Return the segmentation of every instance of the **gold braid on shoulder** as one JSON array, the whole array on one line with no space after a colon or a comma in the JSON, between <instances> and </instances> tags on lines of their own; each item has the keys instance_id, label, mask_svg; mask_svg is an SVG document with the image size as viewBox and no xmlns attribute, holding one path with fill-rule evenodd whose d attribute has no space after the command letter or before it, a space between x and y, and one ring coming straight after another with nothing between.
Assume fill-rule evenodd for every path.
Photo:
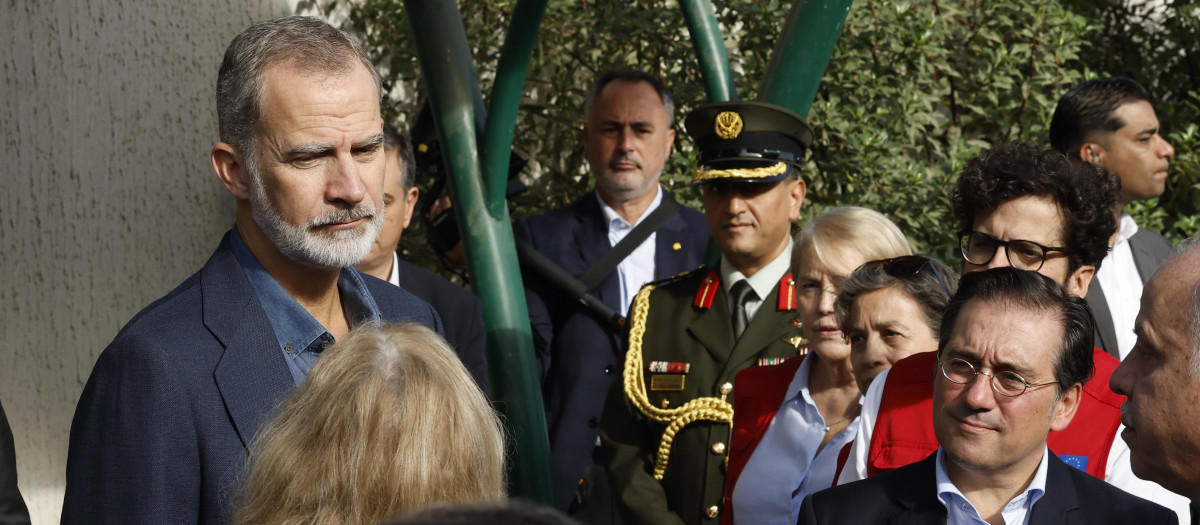
<instances>
[{"instance_id":1,"label":"gold braid on shoulder","mask_svg":"<svg viewBox=\"0 0 1200 525\"><path fill-rule=\"evenodd\" d=\"M722 397L705 397L693 399L683 405L670 409L658 408L651 403L646 392L642 350L643 341L649 309L649 295L656 286L649 284L641 289L635 298L632 307L633 312L623 377L625 395L638 410L653 421L667 425L663 433L657 454L653 475L656 480L661 481L665 473L673 440L677 432L687 425L700 419L733 425L733 406Z\"/></svg>"}]
</instances>

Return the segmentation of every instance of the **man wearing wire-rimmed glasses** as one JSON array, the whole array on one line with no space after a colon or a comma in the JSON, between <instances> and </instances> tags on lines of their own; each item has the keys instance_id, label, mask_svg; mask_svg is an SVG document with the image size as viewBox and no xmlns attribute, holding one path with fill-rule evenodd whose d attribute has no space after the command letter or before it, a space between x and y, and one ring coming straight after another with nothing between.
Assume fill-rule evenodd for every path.
<instances>
[{"instance_id":1,"label":"man wearing wire-rimmed glasses","mask_svg":"<svg viewBox=\"0 0 1200 525\"><path fill-rule=\"evenodd\" d=\"M1116 229L1116 219L1107 211L1115 200L1115 179L1087 163L1072 162L1059 152L1028 144L1003 145L970 161L959 177L951 202L957 220L964 274L1003 266L1036 272L1060 283L1071 296L1086 297L1094 274L1108 250L1108 240ZM919 461L939 446L930 417L934 357L919 353L901 361L878 376L864 396L860 430L838 482L843 484ZM1085 384L1078 416L1066 431L1050 434L1050 449L1067 463L1131 493L1173 507L1186 521L1188 500L1135 476L1130 469L1128 448L1119 437L1119 406L1122 400L1104 387L1118 362L1102 350L1094 349L1095 378Z\"/></svg>"},{"instance_id":2,"label":"man wearing wire-rimmed glasses","mask_svg":"<svg viewBox=\"0 0 1200 525\"><path fill-rule=\"evenodd\" d=\"M801 510L800 524L863 523L1017 523L1022 524L1079 523L1178 523L1171 510L1124 492L1063 462L1046 446L1049 433L1064 430L1073 420L1084 396L1084 385L1093 373L1092 317L1084 301L1045 276L1006 267L965 275L944 316L940 332L932 408L934 429L941 446L924 460L860 482L817 493L807 499Z\"/></svg>"}]
</instances>

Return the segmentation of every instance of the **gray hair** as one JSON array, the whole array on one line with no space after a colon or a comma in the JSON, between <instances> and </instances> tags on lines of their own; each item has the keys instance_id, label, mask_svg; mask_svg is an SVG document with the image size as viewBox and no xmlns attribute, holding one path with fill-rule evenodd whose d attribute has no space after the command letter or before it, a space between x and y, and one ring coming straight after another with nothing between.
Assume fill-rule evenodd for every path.
<instances>
[{"instance_id":1,"label":"gray hair","mask_svg":"<svg viewBox=\"0 0 1200 525\"><path fill-rule=\"evenodd\" d=\"M925 322L936 338L940 334L942 314L957 289L959 278L955 272L939 260L928 257L928 263L915 274L906 276L895 276L889 273L884 265L867 263L858 268L840 283L840 291L835 302L835 314L839 326L845 326L854 301L863 294L890 287L900 289L919 306Z\"/></svg>"},{"instance_id":2,"label":"gray hair","mask_svg":"<svg viewBox=\"0 0 1200 525\"><path fill-rule=\"evenodd\" d=\"M398 156L401 169L401 184L403 191L407 193L415 185L416 173L416 163L411 139L408 133L399 129L388 123L384 123L384 147L386 151L396 151Z\"/></svg>"},{"instance_id":3,"label":"gray hair","mask_svg":"<svg viewBox=\"0 0 1200 525\"><path fill-rule=\"evenodd\" d=\"M1189 320L1188 325L1188 338L1193 350L1189 365L1189 373L1194 376L1200 376L1200 279L1191 291L1187 314ZM1184 239L1177 244L1164 262L1163 267L1170 261L1180 256L1200 249L1200 236Z\"/></svg>"},{"instance_id":4,"label":"gray hair","mask_svg":"<svg viewBox=\"0 0 1200 525\"><path fill-rule=\"evenodd\" d=\"M674 126L674 118L675 105L673 99L666 87L658 78L644 71L628 69L618 69L605 72L591 88L585 102L585 117L589 114L594 102L599 96L602 90L609 84L615 81L626 83L635 83L644 82L650 85L658 95L668 116L668 127Z\"/></svg>"},{"instance_id":5,"label":"gray hair","mask_svg":"<svg viewBox=\"0 0 1200 525\"><path fill-rule=\"evenodd\" d=\"M310 73L331 75L345 73L353 69L354 58L369 71L379 92L382 84L377 71L355 38L317 18L304 16L289 16L255 23L236 37L227 48L220 68L216 86L216 98L221 141L232 145L245 162L253 164L254 127L260 117L262 91L266 71L273 66L284 63Z\"/></svg>"}]
</instances>

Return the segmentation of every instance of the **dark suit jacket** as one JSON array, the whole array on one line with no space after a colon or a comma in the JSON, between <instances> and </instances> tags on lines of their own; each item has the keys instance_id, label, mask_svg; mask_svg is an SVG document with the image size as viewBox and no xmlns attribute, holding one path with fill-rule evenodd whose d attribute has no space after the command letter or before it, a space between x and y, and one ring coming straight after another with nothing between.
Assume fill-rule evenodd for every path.
<instances>
[{"instance_id":1,"label":"dark suit jacket","mask_svg":"<svg viewBox=\"0 0 1200 525\"><path fill-rule=\"evenodd\" d=\"M239 494L247 446L283 398L295 385L262 305L230 249L228 233L206 265L182 284L135 315L100 356L80 398L71 428L62 524L156 524L229 523L231 501ZM430 306L392 284L361 275L386 321L414 321L441 332L441 322Z\"/></svg>"},{"instance_id":2,"label":"dark suit jacket","mask_svg":"<svg viewBox=\"0 0 1200 525\"><path fill-rule=\"evenodd\" d=\"M619 370L619 352L622 336L613 333L605 324L537 275L525 272L523 276L531 322L537 336L547 342L546 349L539 356L556 494L556 506L563 511L568 508L581 478L591 463L599 430L599 419L609 385ZM596 194L590 192L563 209L527 219L516 225L514 233L573 276L579 276L611 248L605 223ZM708 237L704 215L684 206L656 231L655 278L669 277L700 266ZM620 311L618 272L613 271L591 292L611 308Z\"/></svg>"},{"instance_id":3,"label":"dark suit jacket","mask_svg":"<svg viewBox=\"0 0 1200 525\"><path fill-rule=\"evenodd\" d=\"M397 259L398 281L401 287L434 307L444 325L445 337L482 390L488 393L488 364L486 358L486 335L480 299L465 289L432 272L401 259Z\"/></svg>"},{"instance_id":4,"label":"dark suit jacket","mask_svg":"<svg viewBox=\"0 0 1200 525\"><path fill-rule=\"evenodd\" d=\"M1172 246L1170 242L1159 234L1140 227L1129 242L1135 265L1144 285L1170 253ZM1095 346L1120 359L1113 318L1100 283L1094 279L1089 287L1086 300L1095 317Z\"/></svg>"},{"instance_id":5,"label":"dark suit jacket","mask_svg":"<svg viewBox=\"0 0 1200 525\"><path fill-rule=\"evenodd\" d=\"M821 491L806 497L802 505L798 523L804 525L820 525L873 523L893 525L946 523L946 509L936 496L935 454L924 460L871 478ZM1177 515L1169 509L1127 493L1083 472L1068 466L1052 453L1047 455L1048 465L1045 494L1033 505L1028 521L1029 525L1178 524Z\"/></svg>"},{"instance_id":6,"label":"dark suit jacket","mask_svg":"<svg viewBox=\"0 0 1200 525\"><path fill-rule=\"evenodd\" d=\"M12 432L2 406L0 406L0 525L7 525L30 524L30 517L26 505L18 488L14 441Z\"/></svg>"}]
</instances>

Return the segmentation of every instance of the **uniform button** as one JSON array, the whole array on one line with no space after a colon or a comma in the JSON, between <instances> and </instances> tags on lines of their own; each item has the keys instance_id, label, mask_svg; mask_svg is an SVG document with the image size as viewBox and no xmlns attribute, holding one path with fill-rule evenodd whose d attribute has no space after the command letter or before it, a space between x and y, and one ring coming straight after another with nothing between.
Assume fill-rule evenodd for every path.
<instances>
[{"instance_id":1,"label":"uniform button","mask_svg":"<svg viewBox=\"0 0 1200 525\"><path fill-rule=\"evenodd\" d=\"M613 365L605 366L604 373L608 375L612 375L614 372Z\"/></svg>"},{"instance_id":2,"label":"uniform button","mask_svg":"<svg viewBox=\"0 0 1200 525\"><path fill-rule=\"evenodd\" d=\"M669 408L670 404L670 402L668 398L663 398L661 405L663 409Z\"/></svg>"},{"instance_id":3,"label":"uniform button","mask_svg":"<svg viewBox=\"0 0 1200 525\"><path fill-rule=\"evenodd\" d=\"M733 389L733 385L727 381L720 386L720 393L724 395L731 393Z\"/></svg>"},{"instance_id":4,"label":"uniform button","mask_svg":"<svg viewBox=\"0 0 1200 525\"><path fill-rule=\"evenodd\" d=\"M596 428L598 427L600 422L599 422L598 418L591 418L588 422L587 424L589 428Z\"/></svg>"},{"instance_id":5,"label":"uniform button","mask_svg":"<svg viewBox=\"0 0 1200 525\"><path fill-rule=\"evenodd\" d=\"M714 505L706 508L706 516L710 519L717 519L720 510L718 506Z\"/></svg>"},{"instance_id":6,"label":"uniform button","mask_svg":"<svg viewBox=\"0 0 1200 525\"><path fill-rule=\"evenodd\" d=\"M724 454L726 450L726 445L722 442L718 442L713 444L711 448L713 454L718 454L716 455Z\"/></svg>"}]
</instances>

